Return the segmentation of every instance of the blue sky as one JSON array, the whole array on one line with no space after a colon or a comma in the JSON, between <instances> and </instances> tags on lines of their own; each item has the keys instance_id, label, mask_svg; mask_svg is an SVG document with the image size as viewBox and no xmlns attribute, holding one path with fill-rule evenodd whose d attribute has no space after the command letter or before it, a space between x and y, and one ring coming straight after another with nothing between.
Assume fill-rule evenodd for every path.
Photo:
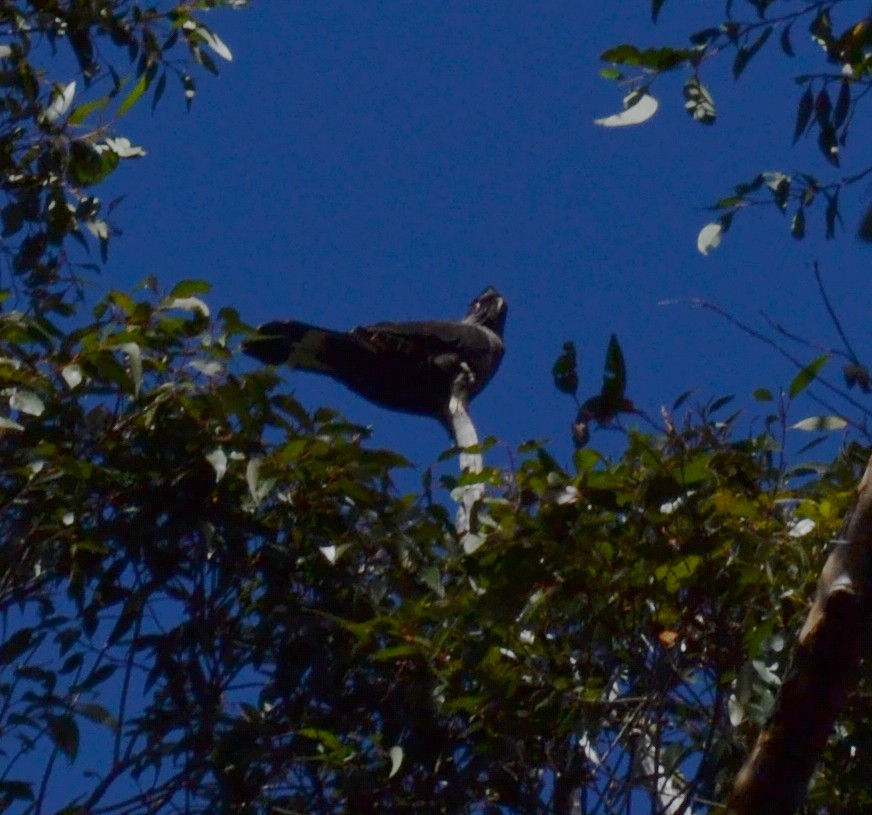
<instances>
[{"instance_id":1,"label":"blue sky","mask_svg":"<svg viewBox=\"0 0 872 815\"><path fill-rule=\"evenodd\" d=\"M528 438L549 438L558 460L569 461L573 404L551 386L550 366L567 338L579 345L582 396L598 388L608 335L616 333L625 351L632 399L652 415L690 388L701 400L733 392L745 406L754 387L787 385L794 373L786 362L708 312L658 304L663 299L703 297L760 327L761 310L813 340L837 343L811 276L812 261L819 260L833 300L856 347L868 348L869 330L865 316L869 251L853 238L866 188L842 195L848 228L828 243L823 238L822 211L810 212L809 237L798 243L788 234L788 219L767 207L741 212L720 248L705 258L696 249L696 233L711 217L703 208L761 170L804 169L832 178L812 139L790 149L798 89L789 76L821 65L816 46L796 30L797 60L786 60L773 39L736 84L730 75L731 54L703 67L702 77L718 105L719 121L709 129L693 123L683 110L682 75L661 78L654 87L662 108L646 126L605 130L592 121L621 109L622 88L598 76L600 52L622 42L684 45L687 33L718 22L722 4L666 3L659 26L651 25L648 2L580 3L505 1L474 6L463 2L301 2L293 0L212 15L209 21L234 53L218 78L202 75L191 114L171 84L154 116L142 101L120 129L150 154L117 172L111 187L127 196L115 219L125 233L115 240L101 286L128 286L151 273L167 288L182 278L205 278L213 283L212 306L234 305L250 323L295 318L340 328L382 319L457 318L483 286L495 284L508 299L507 352L501 371L471 410L480 432L514 445ZM285 381L308 408L327 403L375 429L374 440L426 466L448 445L436 422L382 412L324 378L289 372ZM860 168L860 121L842 167L846 173ZM615 434L599 434L592 445L614 447ZM806 403L792 418L820 411Z\"/></svg>"}]
</instances>

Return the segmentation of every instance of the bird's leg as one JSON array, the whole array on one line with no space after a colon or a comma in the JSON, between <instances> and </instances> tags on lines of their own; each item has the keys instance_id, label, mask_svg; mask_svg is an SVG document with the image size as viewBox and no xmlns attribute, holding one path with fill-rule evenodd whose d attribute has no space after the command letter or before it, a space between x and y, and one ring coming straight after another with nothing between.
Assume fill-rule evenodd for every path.
<instances>
[{"instance_id":1,"label":"bird's leg","mask_svg":"<svg viewBox=\"0 0 872 815\"><path fill-rule=\"evenodd\" d=\"M480 453L467 452L467 449L477 446L479 442L476 430L466 409L467 395L474 377L469 367L464 363L452 386L452 392L449 404L449 417L451 430L455 443L460 449L459 463L461 475L467 473L476 474L483 470L483 460ZM478 483L461 487L457 496L458 506L456 521L456 528L466 552L471 553L482 543L482 539L473 531L473 515L475 504L484 496L484 484Z\"/></svg>"}]
</instances>

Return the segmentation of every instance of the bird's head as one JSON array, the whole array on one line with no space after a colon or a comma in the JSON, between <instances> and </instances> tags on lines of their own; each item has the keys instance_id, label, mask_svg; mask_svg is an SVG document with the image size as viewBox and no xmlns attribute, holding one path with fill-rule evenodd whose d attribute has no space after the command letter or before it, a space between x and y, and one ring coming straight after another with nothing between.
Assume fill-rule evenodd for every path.
<instances>
[{"instance_id":1,"label":"bird's head","mask_svg":"<svg viewBox=\"0 0 872 815\"><path fill-rule=\"evenodd\" d=\"M507 313L507 305L505 300L494 287L488 287L471 303L467 314L466 321L485 326L502 337Z\"/></svg>"}]
</instances>

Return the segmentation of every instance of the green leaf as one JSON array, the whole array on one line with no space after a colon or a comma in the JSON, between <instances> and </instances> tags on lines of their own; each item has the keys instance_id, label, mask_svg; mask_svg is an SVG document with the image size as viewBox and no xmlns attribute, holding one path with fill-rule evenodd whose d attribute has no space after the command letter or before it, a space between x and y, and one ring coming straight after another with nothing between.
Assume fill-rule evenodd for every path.
<instances>
[{"instance_id":1,"label":"green leaf","mask_svg":"<svg viewBox=\"0 0 872 815\"><path fill-rule=\"evenodd\" d=\"M139 78L137 82L119 106L117 116L121 117L127 113L139 99L148 87L150 82L151 72L145 71Z\"/></svg>"},{"instance_id":2,"label":"green leaf","mask_svg":"<svg viewBox=\"0 0 872 815\"><path fill-rule=\"evenodd\" d=\"M794 398L798 395L810 385L830 358L829 354L821 356L814 360L801 370L794 378L789 387L789 394L790 398Z\"/></svg>"},{"instance_id":3,"label":"green leaf","mask_svg":"<svg viewBox=\"0 0 872 815\"><path fill-rule=\"evenodd\" d=\"M600 61L637 66L640 64L641 56L641 52L635 45L629 44L623 44L607 50L601 54Z\"/></svg>"},{"instance_id":4,"label":"green leaf","mask_svg":"<svg viewBox=\"0 0 872 815\"><path fill-rule=\"evenodd\" d=\"M691 53L685 49L676 49L668 47L646 49L640 53L640 65L653 71L667 71L675 68L687 61Z\"/></svg>"},{"instance_id":5,"label":"green leaf","mask_svg":"<svg viewBox=\"0 0 872 815\"><path fill-rule=\"evenodd\" d=\"M664 564L656 568L654 572L655 579L664 582L667 592L674 593L680 590L683 583L692 577L702 561L701 557L697 555L691 555L675 563Z\"/></svg>"},{"instance_id":6,"label":"green leaf","mask_svg":"<svg viewBox=\"0 0 872 815\"><path fill-rule=\"evenodd\" d=\"M74 109L71 113L68 120L70 124L79 125L83 123L88 117L92 113L96 110L105 110L109 102L109 97L102 97L83 104Z\"/></svg>"},{"instance_id":7,"label":"green leaf","mask_svg":"<svg viewBox=\"0 0 872 815\"><path fill-rule=\"evenodd\" d=\"M211 291L212 287L211 283L204 280L194 279L187 279L181 281L174 286L169 295L172 298L186 298L194 295L207 293Z\"/></svg>"},{"instance_id":8,"label":"green leaf","mask_svg":"<svg viewBox=\"0 0 872 815\"><path fill-rule=\"evenodd\" d=\"M606 79L619 81L624 78L624 74L616 68L607 67L600 70L600 75Z\"/></svg>"},{"instance_id":9,"label":"green leaf","mask_svg":"<svg viewBox=\"0 0 872 815\"><path fill-rule=\"evenodd\" d=\"M770 390L765 388L758 388L753 391L752 395L755 400L763 402L769 402L773 401L773 396Z\"/></svg>"},{"instance_id":10,"label":"green leaf","mask_svg":"<svg viewBox=\"0 0 872 815\"><path fill-rule=\"evenodd\" d=\"M96 150L93 146L83 141L74 141L70 147L68 171L71 178L78 184L85 186L93 185L102 181L113 172L119 162L119 157L113 150L107 149L100 151Z\"/></svg>"}]
</instances>

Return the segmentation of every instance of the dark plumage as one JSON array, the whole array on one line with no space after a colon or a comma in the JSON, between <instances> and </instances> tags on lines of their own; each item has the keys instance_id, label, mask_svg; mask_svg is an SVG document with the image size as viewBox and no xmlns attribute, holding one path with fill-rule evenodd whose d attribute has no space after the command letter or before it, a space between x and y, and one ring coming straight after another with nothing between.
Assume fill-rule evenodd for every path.
<instances>
[{"instance_id":1,"label":"dark plumage","mask_svg":"<svg viewBox=\"0 0 872 815\"><path fill-rule=\"evenodd\" d=\"M272 321L258 328L259 336L245 342L242 351L265 363L275 365L287 362L293 367L330 376L373 403L396 411L431 416L450 426L449 406L452 395L469 400L485 387L497 370L504 352L503 332L507 309L505 301L494 288L488 287L470 306L466 317L457 321L385 322L355 328L348 332L334 331L295 321Z\"/></svg>"}]
</instances>

